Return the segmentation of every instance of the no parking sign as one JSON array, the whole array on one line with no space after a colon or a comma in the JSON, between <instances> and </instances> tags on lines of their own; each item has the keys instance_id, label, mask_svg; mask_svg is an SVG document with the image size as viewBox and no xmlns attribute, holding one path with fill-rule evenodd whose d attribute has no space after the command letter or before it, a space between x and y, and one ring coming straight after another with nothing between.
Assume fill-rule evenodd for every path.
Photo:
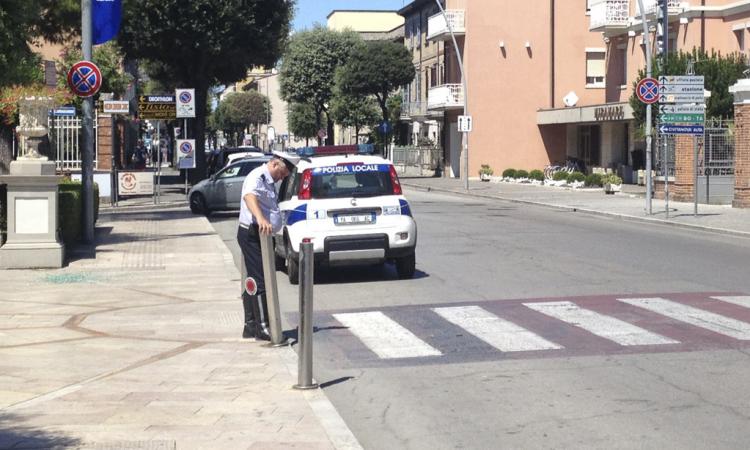
<instances>
[{"instance_id":1,"label":"no parking sign","mask_svg":"<svg viewBox=\"0 0 750 450\"><path fill-rule=\"evenodd\" d=\"M175 89L176 105L176 118L195 118L195 89Z\"/></svg>"},{"instance_id":2,"label":"no parking sign","mask_svg":"<svg viewBox=\"0 0 750 450\"><path fill-rule=\"evenodd\" d=\"M176 142L177 147L176 151L177 161L177 167L180 169L195 169L195 139L178 139Z\"/></svg>"}]
</instances>

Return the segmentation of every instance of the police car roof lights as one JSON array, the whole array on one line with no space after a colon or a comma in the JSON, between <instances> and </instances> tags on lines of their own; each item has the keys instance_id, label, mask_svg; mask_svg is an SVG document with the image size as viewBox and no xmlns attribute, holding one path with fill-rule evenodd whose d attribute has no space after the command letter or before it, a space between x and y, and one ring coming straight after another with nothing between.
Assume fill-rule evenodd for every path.
<instances>
[{"instance_id":1,"label":"police car roof lights","mask_svg":"<svg viewBox=\"0 0 750 450\"><path fill-rule=\"evenodd\" d=\"M375 149L373 144L359 144L357 145L334 145L310 147L304 147L297 149L297 155L304 157L319 156L342 155L354 154L365 155L374 155Z\"/></svg>"}]
</instances>

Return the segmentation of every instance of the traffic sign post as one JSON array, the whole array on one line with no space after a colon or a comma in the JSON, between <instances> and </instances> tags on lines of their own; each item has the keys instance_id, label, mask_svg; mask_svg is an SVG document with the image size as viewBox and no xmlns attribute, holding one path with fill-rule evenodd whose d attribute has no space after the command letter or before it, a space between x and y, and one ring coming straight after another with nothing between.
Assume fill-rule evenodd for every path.
<instances>
[{"instance_id":1,"label":"traffic sign post","mask_svg":"<svg viewBox=\"0 0 750 450\"><path fill-rule=\"evenodd\" d=\"M69 70L67 76L67 82L73 93L79 97L86 98L95 95L101 87L102 83L102 77L100 69L92 62L83 60L76 63Z\"/></svg>"},{"instance_id":2,"label":"traffic sign post","mask_svg":"<svg viewBox=\"0 0 750 450\"><path fill-rule=\"evenodd\" d=\"M705 119L704 114L688 114L679 113L675 114L663 114L660 116L662 123L693 123L700 124L704 123Z\"/></svg>"},{"instance_id":3,"label":"traffic sign post","mask_svg":"<svg viewBox=\"0 0 750 450\"><path fill-rule=\"evenodd\" d=\"M659 90L659 84L657 80L653 78L647 77L642 79L637 83L635 91L637 96L640 101L646 104L651 104L656 103L659 99L658 88Z\"/></svg>"}]
</instances>

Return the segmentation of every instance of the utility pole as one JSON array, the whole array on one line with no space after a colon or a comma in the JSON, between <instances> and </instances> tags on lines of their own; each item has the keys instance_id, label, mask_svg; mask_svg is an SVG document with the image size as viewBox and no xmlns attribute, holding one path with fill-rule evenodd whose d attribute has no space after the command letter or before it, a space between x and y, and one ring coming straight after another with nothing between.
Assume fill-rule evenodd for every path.
<instances>
[{"instance_id":1,"label":"utility pole","mask_svg":"<svg viewBox=\"0 0 750 450\"><path fill-rule=\"evenodd\" d=\"M94 193L93 186L93 156L94 152L93 117L93 95L83 98L82 107L83 114L82 135L82 187L83 209L83 242L89 244L94 244L94 202L99 200L93 198ZM82 22L82 50L83 60L92 61L92 0L81 0Z\"/></svg>"},{"instance_id":2,"label":"utility pole","mask_svg":"<svg viewBox=\"0 0 750 450\"><path fill-rule=\"evenodd\" d=\"M656 13L657 17L657 55L661 56L662 66L660 71L661 75L667 75L667 67L669 44L668 4L667 0L658 0ZM664 181L665 203L665 217L669 219L669 163L668 140L666 135L661 135L663 151L662 165Z\"/></svg>"},{"instance_id":3,"label":"utility pole","mask_svg":"<svg viewBox=\"0 0 750 450\"><path fill-rule=\"evenodd\" d=\"M645 126L646 142L646 208L648 216L652 214L652 188L653 184L652 175L652 131L651 127L652 117L652 105L647 103L646 110L646 122ZM652 70L651 51L649 35L648 22L643 4L643 0L638 0L639 10L640 8L643 31L643 39L646 58L646 78L652 78Z\"/></svg>"},{"instance_id":4,"label":"utility pole","mask_svg":"<svg viewBox=\"0 0 750 450\"><path fill-rule=\"evenodd\" d=\"M462 80L463 102L463 115L468 116L468 102L467 81L462 60L462 56L455 37L452 26L441 3L441 0L435 0L438 7L445 21L453 43ZM464 180L464 187L467 192L469 189L468 161L468 132L462 132L462 142L461 159L463 167L462 173L462 177Z\"/></svg>"}]
</instances>

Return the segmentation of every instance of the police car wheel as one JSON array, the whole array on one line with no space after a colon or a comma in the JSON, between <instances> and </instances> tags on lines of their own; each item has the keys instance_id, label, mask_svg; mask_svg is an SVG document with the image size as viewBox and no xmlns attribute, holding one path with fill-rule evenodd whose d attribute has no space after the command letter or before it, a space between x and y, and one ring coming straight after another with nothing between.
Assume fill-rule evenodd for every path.
<instances>
[{"instance_id":1,"label":"police car wheel","mask_svg":"<svg viewBox=\"0 0 750 450\"><path fill-rule=\"evenodd\" d=\"M299 284L299 264L292 256L292 252L289 244L288 243L286 257L286 262L287 274L289 278L290 283L294 285Z\"/></svg>"},{"instance_id":2,"label":"police car wheel","mask_svg":"<svg viewBox=\"0 0 750 450\"><path fill-rule=\"evenodd\" d=\"M415 255L413 252L412 254L396 259L396 268L399 279L409 279L413 277L415 272Z\"/></svg>"},{"instance_id":3,"label":"police car wheel","mask_svg":"<svg viewBox=\"0 0 750 450\"><path fill-rule=\"evenodd\" d=\"M192 213L197 214L203 214L208 215L210 212L207 207L205 199L203 195L199 193L194 193L190 198L190 208Z\"/></svg>"}]
</instances>

